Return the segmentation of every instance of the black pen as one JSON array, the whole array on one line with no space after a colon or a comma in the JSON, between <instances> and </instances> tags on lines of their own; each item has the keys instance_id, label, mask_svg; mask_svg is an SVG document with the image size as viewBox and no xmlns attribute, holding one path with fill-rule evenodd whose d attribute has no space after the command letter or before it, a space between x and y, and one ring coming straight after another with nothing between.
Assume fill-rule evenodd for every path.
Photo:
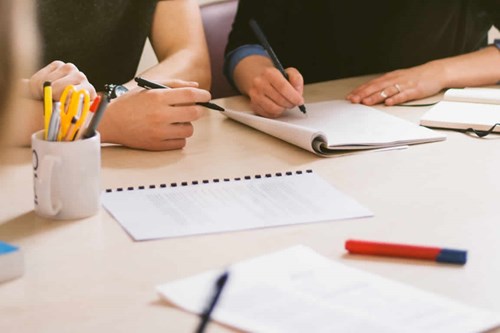
<instances>
[{"instance_id":1,"label":"black pen","mask_svg":"<svg viewBox=\"0 0 500 333\"><path fill-rule=\"evenodd\" d=\"M141 77L135 77L135 80L139 86L144 88L147 89L170 89L172 88L161 84L150 81ZM225 111L225 109L214 103L208 102L196 102L195 104L206 107L207 108L218 111Z\"/></svg>"},{"instance_id":2,"label":"black pen","mask_svg":"<svg viewBox=\"0 0 500 333\"><path fill-rule=\"evenodd\" d=\"M101 97L100 102L97 109L94 114L88 126L83 134L83 138L88 138L93 137L96 133L97 128L100 121L109 103L109 99L107 95L104 93L100 92L97 94Z\"/></svg>"},{"instance_id":3,"label":"black pen","mask_svg":"<svg viewBox=\"0 0 500 333\"><path fill-rule=\"evenodd\" d=\"M258 24L254 19L250 19L249 23L253 31L260 43L268 53L276 69L278 69L283 76L284 76L286 80L289 80L288 74L285 71L282 65L278 59L274 51L268 41L264 33ZM305 105L299 105L300 111L305 114L306 113L306 109Z\"/></svg>"},{"instance_id":4,"label":"black pen","mask_svg":"<svg viewBox=\"0 0 500 333\"><path fill-rule=\"evenodd\" d=\"M229 272L225 271L222 275L219 276L216 282L215 287L214 293L207 306L201 316L201 320L199 325L195 333L203 333L207 325L210 320L211 313L212 313L215 307L229 276Z\"/></svg>"}]
</instances>

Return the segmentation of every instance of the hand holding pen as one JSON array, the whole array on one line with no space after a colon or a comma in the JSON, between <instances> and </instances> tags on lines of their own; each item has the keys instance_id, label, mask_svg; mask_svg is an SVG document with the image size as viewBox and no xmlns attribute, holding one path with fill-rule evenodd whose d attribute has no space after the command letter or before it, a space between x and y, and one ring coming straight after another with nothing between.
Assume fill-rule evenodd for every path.
<instances>
[{"instance_id":1,"label":"hand holding pen","mask_svg":"<svg viewBox=\"0 0 500 333\"><path fill-rule=\"evenodd\" d=\"M255 57L248 57L241 61L237 66L234 73L234 77L235 81L242 91L246 93L251 99L252 107L255 112L263 116L274 118L279 116L284 110L298 106L301 112L305 114L306 112L302 95L303 91L303 79L300 73L296 69L292 68L284 69L277 56L259 25L255 20L250 20L249 24L259 42L265 50L269 58L261 56Z\"/></svg>"},{"instance_id":2,"label":"hand holding pen","mask_svg":"<svg viewBox=\"0 0 500 333\"><path fill-rule=\"evenodd\" d=\"M145 79L141 77L136 77L135 80L137 82L138 86L142 87L146 89L171 89L171 87L164 85ZM216 104L211 102L197 102L194 104L199 105L217 111L224 111L224 108L223 108Z\"/></svg>"}]
</instances>

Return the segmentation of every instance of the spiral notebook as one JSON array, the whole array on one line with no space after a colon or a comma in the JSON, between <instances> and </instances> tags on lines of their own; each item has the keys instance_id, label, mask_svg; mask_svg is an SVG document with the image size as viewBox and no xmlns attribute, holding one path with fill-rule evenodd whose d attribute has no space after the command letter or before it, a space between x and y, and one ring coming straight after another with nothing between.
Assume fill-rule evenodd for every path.
<instances>
[{"instance_id":1,"label":"spiral notebook","mask_svg":"<svg viewBox=\"0 0 500 333\"><path fill-rule=\"evenodd\" d=\"M329 221L372 216L371 212L353 199L339 191L325 180L310 170L303 171L299 171L240 177L186 182L112 189L106 190L102 195L102 203L105 208L135 240L145 240L235 231L297 224Z\"/></svg>"},{"instance_id":2,"label":"spiral notebook","mask_svg":"<svg viewBox=\"0 0 500 333\"><path fill-rule=\"evenodd\" d=\"M247 105L231 110L227 108L223 115L229 118L321 156L328 157L345 155L365 150L385 150L408 145L435 142L445 140L446 136L426 128L374 108L341 100L333 100L307 104L307 115L303 115L295 109L287 110L283 115L276 119L270 119L256 115L249 111Z\"/></svg>"}]
</instances>

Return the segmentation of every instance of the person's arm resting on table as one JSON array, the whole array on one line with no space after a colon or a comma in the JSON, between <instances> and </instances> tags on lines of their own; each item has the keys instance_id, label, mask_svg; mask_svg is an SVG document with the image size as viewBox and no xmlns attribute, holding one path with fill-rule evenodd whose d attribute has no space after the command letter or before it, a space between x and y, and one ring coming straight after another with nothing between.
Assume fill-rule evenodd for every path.
<instances>
[{"instance_id":1,"label":"person's arm resting on table","mask_svg":"<svg viewBox=\"0 0 500 333\"><path fill-rule=\"evenodd\" d=\"M406 69L401 69L387 73L356 88L346 98L354 103L362 103L368 105L383 103L390 106L434 95L446 88L488 85L493 85L500 81L500 52L495 46L489 46L481 50L458 56L435 60L422 65Z\"/></svg>"},{"instance_id":2,"label":"person's arm resting on table","mask_svg":"<svg viewBox=\"0 0 500 333\"><path fill-rule=\"evenodd\" d=\"M154 16L150 38L159 63L139 75L177 89L167 89L145 90L137 86L133 79L124 85L131 91L112 101L104 115L100 128L102 141L121 144L130 147L151 150L165 150L183 148L186 143L186 139L193 134L193 127L191 123L202 115L203 107L193 104L197 102L208 102L211 97L209 92L205 90L210 86L210 70L208 54L197 1L192 0L166 0L158 2Z\"/></svg>"}]
</instances>

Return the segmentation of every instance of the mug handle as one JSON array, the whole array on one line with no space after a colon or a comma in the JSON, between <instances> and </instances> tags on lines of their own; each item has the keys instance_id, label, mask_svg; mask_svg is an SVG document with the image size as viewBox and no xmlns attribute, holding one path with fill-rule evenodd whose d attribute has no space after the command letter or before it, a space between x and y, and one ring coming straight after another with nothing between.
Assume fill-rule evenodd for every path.
<instances>
[{"instance_id":1,"label":"mug handle","mask_svg":"<svg viewBox=\"0 0 500 333\"><path fill-rule=\"evenodd\" d=\"M37 188L39 189L38 196L38 201L39 207L46 215L55 216L60 212L62 208L62 204L59 199L55 199L55 202L52 202L51 187L52 181L52 177L54 166L59 165L61 161L60 157L45 155L42 162L43 167L41 169L40 175L37 181Z\"/></svg>"}]
</instances>

